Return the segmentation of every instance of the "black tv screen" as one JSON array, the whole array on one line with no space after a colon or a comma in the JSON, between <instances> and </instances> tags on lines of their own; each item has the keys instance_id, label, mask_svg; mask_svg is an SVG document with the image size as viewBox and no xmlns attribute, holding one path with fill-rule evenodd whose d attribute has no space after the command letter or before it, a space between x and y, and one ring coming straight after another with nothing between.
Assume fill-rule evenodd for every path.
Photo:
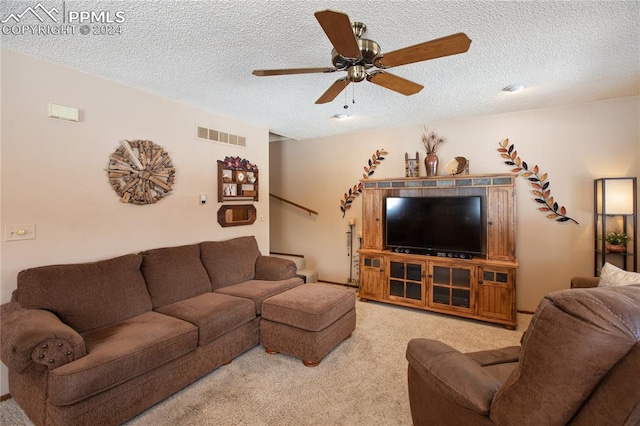
<instances>
[{"instance_id":1,"label":"black tv screen","mask_svg":"<svg viewBox=\"0 0 640 426\"><path fill-rule=\"evenodd\" d=\"M446 252L473 254L483 254L483 245L482 198L478 196L447 196L443 197L386 197L386 246L395 249L405 249L405 251Z\"/></svg>"}]
</instances>

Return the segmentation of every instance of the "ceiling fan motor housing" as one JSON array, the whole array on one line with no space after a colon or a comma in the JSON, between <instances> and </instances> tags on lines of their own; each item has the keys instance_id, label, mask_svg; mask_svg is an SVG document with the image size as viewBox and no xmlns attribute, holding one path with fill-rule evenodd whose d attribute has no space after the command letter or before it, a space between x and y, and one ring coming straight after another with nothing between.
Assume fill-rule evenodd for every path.
<instances>
[{"instance_id":1,"label":"ceiling fan motor housing","mask_svg":"<svg viewBox=\"0 0 640 426\"><path fill-rule=\"evenodd\" d=\"M345 70L354 65L360 65L368 69L374 66L374 60L381 52L379 44L372 40L360 38L365 34L367 28L365 24L360 22L353 22L351 25L357 43L362 56L361 58L350 58L342 56L334 49L332 49L332 62L336 69L341 70Z\"/></svg>"}]
</instances>

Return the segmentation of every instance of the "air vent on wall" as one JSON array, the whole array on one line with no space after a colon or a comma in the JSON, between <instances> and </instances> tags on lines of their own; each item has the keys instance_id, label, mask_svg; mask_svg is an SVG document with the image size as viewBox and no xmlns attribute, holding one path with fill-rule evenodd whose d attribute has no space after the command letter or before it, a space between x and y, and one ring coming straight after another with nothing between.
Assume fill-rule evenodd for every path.
<instances>
[{"instance_id":1,"label":"air vent on wall","mask_svg":"<svg viewBox=\"0 0 640 426\"><path fill-rule=\"evenodd\" d=\"M237 146L246 147L246 139L245 137L232 134L200 126L197 126L197 137L198 139L222 143Z\"/></svg>"}]
</instances>

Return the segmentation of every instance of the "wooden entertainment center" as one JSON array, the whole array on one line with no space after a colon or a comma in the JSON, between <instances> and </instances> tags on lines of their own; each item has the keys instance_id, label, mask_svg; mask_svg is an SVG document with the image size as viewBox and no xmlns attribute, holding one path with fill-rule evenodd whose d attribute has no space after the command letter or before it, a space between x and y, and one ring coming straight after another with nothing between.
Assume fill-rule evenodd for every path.
<instances>
[{"instance_id":1,"label":"wooden entertainment center","mask_svg":"<svg viewBox=\"0 0 640 426\"><path fill-rule=\"evenodd\" d=\"M360 261L360 281L359 296L362 301L370 300L448 314L500 324L512 330L517 325L515 287L518 264L515 255L515 174L491 174L487 175L464 175L410 178L375 179L363 180L362 202L363 209L362 247L359 251ZM469 258L460 258L451 253L440 253L433 255L395 252L385 246L385 198L390 197L424 197L428 196L480 196L482 200L482 216L484 220L483 255Z\"/></svg>"}]
</instances>

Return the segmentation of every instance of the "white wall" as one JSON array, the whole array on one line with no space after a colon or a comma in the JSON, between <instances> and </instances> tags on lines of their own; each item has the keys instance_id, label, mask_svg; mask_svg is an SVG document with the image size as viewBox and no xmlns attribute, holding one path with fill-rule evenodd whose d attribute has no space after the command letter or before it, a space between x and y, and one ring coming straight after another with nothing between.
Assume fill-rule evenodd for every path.
<instances>
[{"instance_id":1,"label":"white wall","mask_svg":"<svg viewBox=\"0 0 640 426\"><path fill-rule=\"evenodd\" d=\"M569 279L575 275L593 276L593 179L601 177L638 176L640 169L640 98L636 97L578 105L469 118L451 121L426 123L428 127L447 139L438 152L441 162L438 173L443 174L444 164L455 155L469 158L471 174L510 172L511 168L505 165L497 150L499 141L507 138L514 144L520 156L531 166L538 165L542 173L548 173L549 188L556 201L567 208L568 215L580 223L558 223L545 217L533 200L532 188L523 177L517 178L517 254L520 265L517 278L517 306L519 310L533 311L545 293L569 287ZM426 175L422 159L426 156L420 144L421 126L407 128L389 129L303 141L286 141L270 144L271 192L318 211L320 215L310 217L306 213L276 201L271 202L271 249L277 251L304 254L309 262L318 269L320 280L346 282L349 272L346 241L347 217L357 217L357 230L361 230L361 201L358 197L344 220L339 208L344 193L361 179L364 165L376 149L384 148L390 153L376 170L372 178L404 176L404 155L407 151L412 159L419 150L421 161L420 175Z\"/></svg>"},{"instance_id":2,"label":"white wall","mask_svg":"<svg viewBox=\"0 0 640 426\"><path fill-rule=\"evenodd\" d=\"M1 61L2 80L1 157L1 223L3 236L6 224L35 224L37 239L2 243L0 299L3 303L8 301L16 285L17 272L23 269L47 264L92 261L151 248L192 243L207 240L221 240L243 235L255 235L263 253L269 253L269 201L268 129L214 114L3 49ZM108 182L106 171L109 156L123 139L148 139L164 147L169 153L177 170L176 181L171 195L155 204L142 206L121 203ZM217 162L226 156L240 156L256 164L260 170L260 201L254 204L263 220L252 225L223 228L217 223ZM247 137L247 146L243 148L196 140L196 124ZM71 122L47 117L47 106L50 102L80 108L81 122ZM7 394L6 369L3 365L0 395ZM208 203L202 207L199 202L199 194L208 195ZM215 95L215 87L204 88Z\"/></svg>"}]
</instances>

